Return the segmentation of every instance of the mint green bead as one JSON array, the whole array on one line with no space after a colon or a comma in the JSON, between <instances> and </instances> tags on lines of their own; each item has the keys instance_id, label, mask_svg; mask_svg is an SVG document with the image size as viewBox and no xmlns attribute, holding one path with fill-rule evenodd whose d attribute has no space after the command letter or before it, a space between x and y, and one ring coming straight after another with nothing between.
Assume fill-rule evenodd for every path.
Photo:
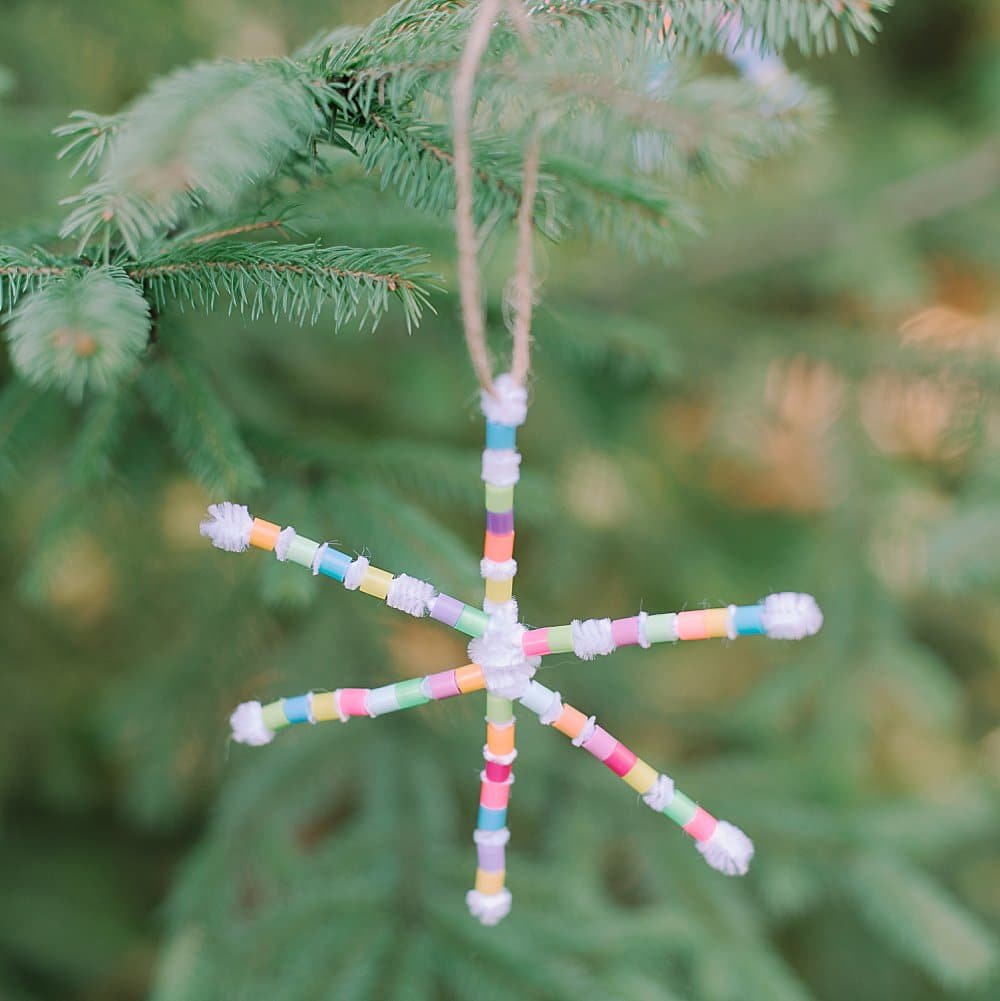
<instances>
[{"instance_id":1,"label":"mint green bead","mask_svg":"<svg viewBox=\"0 0 1000 1001\"><path fill-rule=\"evenodd\" d=\"M677 636L675 624L676 620L676 614L672 613L649 615L646 620L645 627L646 637L650 643L662 642L677 642Z\"/></svg>"},{"instance_id":2,"label":"mint green bead","mask_svg":"<svg viewBox=\"0 0 1000 1001\"><path fill-rule=\"evenodd\" d=\"M465 605L455 625L456 629L472 637L479 637L484 633L488 619L486 613L472 606Z\"/></svg>"},{"instance_id":3,"label":"mint green bead","mask_svg":"<svg viewBox=\"0 0 1000 1001\"><path fill-rule=\"evenodd\" d=\"M296 535L292 540L287 552L286 559L310 569L320 544L302 536Z\"/></svg>"},{"instance_id":4,"label":"mint green bead","mask_svg":"<svg viewBox=\"0 0 1000 1001\"><path fill-rule=\"evenodd\" d=\"M549 627L547 631L547 640L549 648L552 653L563 653L572 652L574 648L573 644L572 625L568 625Z\"/></svg>"},{"instance_id":5,"label":"mint green bead","mask_svg":"<svg viewBox=\"0 0 1000 1001\"><path fill-rule=\"evenodd\" d=\"M262 707L262 716L265 726L272 731L276 731L288 726L289 722L284 711L284 699L280 699L275 702L266 705Z\"/></svg>"},{"instance_id":6,"label":"mint green bead","mask_svg":"<svg viewBox=\"0 0 1000 1001\"><path fill-rule=\"evenodd\" d=\"M682 827L693 818L697 810L697 804L679 791L676 791L670 803L661 811Z\"/></svg>"},{"instance_id":7,"label":"mint green bead","mask_svg":"<svg viewBox=\"0 0 1000 1001\"><path fill-rule=\"evenodd\" d=\"M504 724L514 719L513 706L511 701L492 694L487 692L487 701L486 714L489 721L498 724Z\"/></svg>"},{"instance_id":8,"label":"mint green bead","mask_svg":"<svg viewBox=\"0 0 1000 1001\"><path fill-rule=\"evenodd\" d=\"M424 694L421 688L423 679L417 678L397 683L394 687L399 708L404 709L415 707L430 701L429 697Z\"/></svg>"}]
</instances>

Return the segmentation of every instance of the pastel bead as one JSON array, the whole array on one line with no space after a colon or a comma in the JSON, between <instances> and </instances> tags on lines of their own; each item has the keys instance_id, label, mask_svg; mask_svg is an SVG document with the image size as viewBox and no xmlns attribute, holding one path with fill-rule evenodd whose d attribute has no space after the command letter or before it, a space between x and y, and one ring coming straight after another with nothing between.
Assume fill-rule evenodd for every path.
<instances>
[{"instance_id":1,"label":"pastel bead","mask_svg":"<svg viewBox=\"0 0 1000 1001\"><path fill-rule=\"evenodd\" d=\"M343 583L348 568L352 561L351 557L327 545L320 556L317 568L318 572Z\"/></svg>"},{"instance_id":2,"label":"pastel bead","mask_svg":"<svg viewBox=\"0 0 1000 1001\"><path fill-rule=\"evenodd\" d=\"M766 631L762 619L762 607L758 605L737 607L733 613L733 628L736 634L741 636L750 635L765 635Z\"/></svg>"},{"instance_id":3,"label":"pastel bead","mask_svg":"<svg viewBox=\"0 0 1000 1001\"><path fill-rule=\"evenodd\" d=\"M397 701L400 709L408 709L424 704L430 700L423 690L421 677L399 682L392 686L395 690Z\"/></svg>"},{"instance_id":4,"label":"pastel bead","mask_svg":"<svg viewBox=\"0 0 1000 1001\"><path fill-rule=\"evenodd\" d=\"M485 772L487 779L493 782L504 782L510 777L512 770L512 765L487 760L485 763Z\"/></svg>"},{"instance_id":5,"label":"pastel bead","mask_svg":"<svg viewBox=\"0 0 1000 1001\"><path fill-rule=\"evenodd\" d=\"M699 807L683 793L675 791L674 795L662 812L673 820L679 825L683 827L692 820Z\"/></svg>"},{"instance_id":6,"label":"pastel bead","mask_svg":"<svg viewBox=\"0 0 1000 1001\"><path fill-rule=\"evenodd\" d=\"M336 706L336 699L333 692L313 693L312 709L314 718L317 722L324 721L330 721L340 719Z\"/></svg>"},{"instance_id":7,"label":"pastel bead","mask_svg":"<svg viewBox=\"0 0 1000 1001\"><path fill-rule=\"evenodd\" d=\"M725 608L707 609L703 612L706 631L709 637L714 638L726 638L729 634L729 611Z\"/></svg>"},{"instance_id":8,"label":"pastel bead","mask_svg":"<svg viewBox=\"0 0 1000 1001\"><path fill-rule=\"evenodd\" d=\"M552 724L556 729L571 739L575 739L583 730L589 719L572 706L564 704L561 716Z\"/></svg>"},{"instance_id":9,"label":"pastel bead","mask_svg":"<svg viewBox=\"0 0 1000 1001\"><path fill-rule=\"evenodd\" d=\"M523 652L528 656L543 656L551 653L548 638L549 628L540 628L542 629L531 630L524 633L521 639Z\"/></svg>"},{"instance_id":10,"label":"pastel bead","mask_svg":"<svg viewBox=\"0 0 1000 1001\"><path fill-rule=\"evenodd\" d=\"M490 873L503 872L505 868L505 847L500 844L477 844L477 861L479 869Z\"/></svg>"},{"instance_id":11,"label":"pastel bead","mask_svg":"<svg viewBox=\"0 0 1000 1001\"><path fill-rule=\"evenodd\" d=\"M537 715L541 716L549 707L552 703L554 692L537 682L532 681L524 695L519 699L520 703Z\"/></svg>"},{"instance_id":12,"label":"pastel bead","mask_svg":"<svg viewBox=\"0 0 1000 1001\"><path fill-rule=\"evenodd\" d=\"M481 636L485 630L487 621L486 613L472 606L465 605L459 617L454 626L457 630L473 637Z\"/></svg>"},{"instance_id":13,"label":"pastel bead","mask_svg":"<svg viewBox=\"0 0 1000 1001\"><path fill-rule=\"evenodd\" d=\"M486 426L486 449L512 449L516 447L516 426L495 423L487 421Z\"/></svg>"},{"instance_id":14,"label":"pastel bead","mask_svg":"<svg viewBox=\"0 0 1000 1001\"><path fill-rule=\"evenodd\" d=\"M251 527L249 542L252 546L271 552L274 548L281 530L280 526L258 518L254 518Z\"/></svg>"},{"instance_id":15,"label":"pastel bead","mask_svg":"<svg viewBox=\"0 0 1000 1001\"><path fill-rule=\"evenodd\" d=\"M634 617L616 620L612 621L612 635L616 646L621 646L638 645L639 641L639 617Z\"/></svg>"},{"instance_id":16,"label":"pastel bead","mask_svg":"<svg viewBox=\"0 0 1000 1001\"><path fill-rule=\"evenodd\" d=\"M283 712L289 724L305 723L310 721L311 713L311 699L308 694L283 699Z\"/></svg>"},{"instance_id":17,"label":"pastel bead","mask_svg":"<svg viewBox=\"0 0 1000 1001\"><path fill-rule=\"evenodd\" d=\"M637 760L635 753L618 741L612 752L603 762L610 770L623 779L631 771Z\"/></svg>"},{"instance_id":18,"label":"pastel bead","mask_svg":"<svg viewBox=\"0 0 1000 1001\"><path fill-rule=\"evenodd\" d=\"M548 628L548 642L551 653L565 653L572 652L574 648L573 644L572 625L568 624Z\"/></svg>"},{"instance_id":19,"label":"pastel bead","mask_svg":"<svg viewBox=\"0 0 1000 1001\"><path fill-rule=\"evenodd\" d=\"M513 724L502 727L490 722L487 727L487 747L492 754L499 756L509 755L514 749L515 743L515 728Z\"/></svg>"},{"instance_id":20,"label":"pastel bead","mask_svg":"<svg viewBox=\"0 0 1000 1001\"><path fill-rule=\"evenodd\" d=\"M393 575L387 571L369 565L359 586L360 590L365 593L385 601Z\"/></svg>"},{"instance_id":21,"label":"pastel bead","mask_svg":"<svg viewBox=\"0 0 1000 1001\"><path fill-rule=\"evenodd\" d=\"M481 894L492 895L499 893L504 887L505 877L505 872L503 869L493 872L486 871L482 869L477 869L475 884L475 890Z\"/></svg>"},{"instance_id":22,"label":"pastel bead","mask_svg":"<svg viewBox=\"0 0 1000 1001\"><path fill-rule=\"evenodd\" d=\"M507 699L492 693L488 693L486 703L486 715L489 721L495 724L505 724L514 721L513 703Z\"/></svg>"},{"instance_id":23,"label":"pastel bead","mask_svg":"<svg viewBox=\"0 0 1000 1001\"><path fill-rule=\"evenodd\" d=\"M287 551L286 560L311 569L317 551L321 544L302 536L297 535L292 538Z\"/></svg>"},{"instance_id":24,"label":"pastel bead","mask_svg":"<svg viewBox=\"0 0 1000 1001\"><path fill-rule=\"evenodd\" d=\"M658 778L659 774L653 767L641 759L637 759L630 771L623 776L624 781L640 795L647 793L653 786Z\"/></svg>"},{"instance_id":25,"label":"pastel bead","mask_svg":"<svg viewBox=\"0 0 1000 1001\"><path fill-rule=\"evenodd\" d=\"M461 694L457 683L454 670L429 675L426 680L431 699L438 700L453 697Z\"/></svg>"},{"instance_id":26,"label":"pastel bead","mask_svg":"<svg viewBox=\"0 0 1000 1001\"><path fill-rule=\"evenodd\" d=\"M503 829L506 825L506 809L491 809L480 805L477 816L477 828L481 830L494 831Z\"/></svg>"},{"instance_id":27,"label":"pastel bead","mask_svg":"<svg viewBox=\"0 0 1000 1001\"><path fill-rule=\"evenodd\" d=\"M645 630L647 639L650 643L661 642L675 642L678 638L675 626L676 616L674 612L647 616Z\"/></svg>"},{"instance_id":28,"label":"pastel bead","mask_svg":"<svg viewBox=\"0 0 1000 1001\"><path fill-rule=\"evenodd\" d=\"M341 711L345 716L365 716L369 715L366 704L366 700L369 690L364 688L348 688L338 690L338 694Z\"/></svg>"},{"instance_id":29,"label":"pastel bead","mask_svg":"<svg viewBox=\"0 0 1000 1001\"><path fill-rule=\"evenodd\" d=\"M366 703L369 715L378 716L401 709L398 699L397 685L388 685L371 690L367 697Z\"/></svg>"},{"instance_id":30,"label":"pastel bead","mask_svg":"<svg viewBox=\"0 0 1000 1001\"><path fill-rule=\"evenodd\" d=\"M490 579L486 579L485 584L485 595L486 599L495 604L503 604L511 599L513 590L513 579L508 579L496 580Z\"/></svg>"},{"instance_id":31,"label":"pastel bead","mask_svg":"<svg viewBox=\"0 0 1000 1001\"><path fill-rule=\"evenodd\" d=\"M514 500L514 486L502 487L486 484L485 489L485 506L488 511L501 512L513 509Z\"/></svg>"},{"instance_id":32,"label":"pastel bead","mask_svg":"<svg viewBox=\"0 0 1000 1001\"><path fill-rule=\"evenodd\" d=\"M510 795L510 786L509 782L496 783L485 780L481 784L480 805L492 809L506 809Z\"/></svg>"},{"instance_id":33,"label":"pastel bead","mask_svg":"<svg viewBox=\"0 0 1000 1001\"><path fill-rule=\"evenodd\" d=\"M431 617L451 627L455 627L466 606L461 602L445 594L438 594L430 611Z\"/></svg>"},{"instance_id":34,"label":"pastel bead","mask_svg":"<svg viewBox=\"0 0 1000 1001\"><path fill-rule=\"evenodd\" d=\"M283 704L285 700L280 698L278 701L262 706L262 713L263 722L268 729L275 731L283 728L289 725L288 720L284 712Z\"/></svg>"},{"instance_id":35,"label":"pastel bead","mask_svg":"<svg viewBox=\"0 0 1000 1001\"><path fill-rule=\"evenodd\" d=\"M699 841L707 841L715 831L717 824L717 819L699 806L690 821L682 826L684 831Z\"/></svg>"},{"instance_id":36,"label":"pastel bead","mask_svg":"<svg viewBox=\"0 0 1000 1001\"><path fill-rule=\"evenodd\" d=\"M488 559L498 562L503 562L512 559L514 547L514 532L500 535L487 531L485 535L484 548L484 556Z\"/></svg>"},{"instance_id":37,"label":"pastel bead","mask_svg":"<svg viewBox=\"0 0 1000 1001\"><path fill-rule=\"evenodd\" d=\"M604 761L613 753L618 740L600 726L595 726L592 736L582 744L583 748L600 761Z\"/></svg>"},{"instance_id":38,"label":"pastel bead","mask_svg":"<svg viewBox=\"0 0 1000 1001\"><path fill-rule=\"evenodd\" d=\"M514 511L511 509L504 512L493 512L487 511L486 516L486 530L497 535L504 535L514 533Z\"/></svg>"},{"instance_id":39,"label":"pastel bead","mask_svg":"<svg viewBox=\"0 0 1000 1001\"><path fill-rule=\"evenodd\" d=\"M471 664L459 668L454 671L455 679L461 694L481 690L485 687L485 679L480 665L475 664Z\"/></svg>"}]
</instances>

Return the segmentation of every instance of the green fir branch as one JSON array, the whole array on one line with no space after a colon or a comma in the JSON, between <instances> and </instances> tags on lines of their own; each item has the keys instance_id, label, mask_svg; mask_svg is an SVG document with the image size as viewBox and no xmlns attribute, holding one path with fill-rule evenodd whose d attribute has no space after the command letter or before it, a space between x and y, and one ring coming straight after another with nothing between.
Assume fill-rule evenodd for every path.
<instances>
[{"instance_id":1,"label":"green fir branch","mask_svg":"<svg viewBox=\"0 0 1000 1001\"><path fill-rule=\"evenodd\" d=\"M173 297L196 309L211 309L222 299L230 309L255 319L267 312L303 323L316 321L325 305L332 306L335 323L338 327L357 317L375 323L395 298L402 306L408 328L414 326L429 303L429 291L434 287L435 277L422 269L427 257L406 247L364 249L240 241L223 240L177 247L161 255L141 260L128 268L129 277L141 284L159 308Z\"/></svg>"}]
</instances>

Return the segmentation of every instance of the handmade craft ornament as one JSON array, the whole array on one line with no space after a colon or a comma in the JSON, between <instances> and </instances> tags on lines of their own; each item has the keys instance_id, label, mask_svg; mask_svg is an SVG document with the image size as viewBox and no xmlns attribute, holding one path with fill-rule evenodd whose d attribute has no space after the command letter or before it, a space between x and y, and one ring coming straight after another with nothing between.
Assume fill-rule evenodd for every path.
<instances>
[{"instance_id":1,"label":"handmade craft ornament","mask_svg":"<svg viewBox=\"0 0 1000 1001\"><path fill-rule=\"evenodd\" d=\"M543 656L572 653L584 660L609 654L619 647L760 635L788 641L814 635L822 625L823 615L812 596L790 592L772 594L757 604L654 614L643 611L627 618L574 620L564 625L527 629L520 620L512 589L517 567L513 557L513 487L519 477L520 457L516 450L516 428L524 419L528 395L511 377L499 377L496 395L484 393L481 404L488 423L481 475L485 484L486 532L481 571L487 588L482 610L442 593L427 581L373 567L366 557L352 556L250 514L246 507L229 502L212 505L200 530L218 548L239 553L251 547L273 552L279 561L294 564L385 602L389 607L418 618L429 617L469 636L469 665L372 689L350 688L307 693L267 704L242 703L230 717L233 739L256 747L270 742L277 731L291 725L385 715L435 701L486 690L486 730L474 842L477 856L475 887L466 894L469 911L486 925L496 924L509 912L513 898L506 886L507 817L516 756L514 701L598 760L634 790L650 808L667 816L694 840L706 863L726 875L744 875L754 854L752 842L738 827L717 819L676 787L672 778L653 768L590 717L562 701L561 696L533 679Z\"/></svg>"}]
</instances>

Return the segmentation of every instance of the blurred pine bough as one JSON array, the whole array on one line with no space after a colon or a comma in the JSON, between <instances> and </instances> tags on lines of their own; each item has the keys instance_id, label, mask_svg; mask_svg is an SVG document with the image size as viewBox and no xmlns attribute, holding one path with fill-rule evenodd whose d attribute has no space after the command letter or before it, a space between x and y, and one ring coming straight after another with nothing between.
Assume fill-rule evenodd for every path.
<instances>
[{"instance_id":1,"label":"blurred pine bough","mask_svg":"<svg viewBox=\"0 0 1000 1001\"><path fill-rule=\"evenodd\" d=\"M106 239L111 268L175 267L141 288L157 312L152 342L107 394L88 397L80 424L60 396L11 380L0 402L7 608L7 636L26 668L5 674L7 760L35 759L6 775L5 892L0 910L0 981L11 996L144 995L151 941L165 934L153 977L157 998L272 997L429 997L570 997L937 997L943 991L996 989L989 840L998 816L988 785L996 641L980 626L994 605L995 573L983 542L995 501L990 303L976 274L995 264L995 248L977 237L986 211L996 220L996 148L973 145L989 111L953 134L921 102L863 121L753 178L752 196L708 199L708 237L668 272L601 252L550 253L546 303L537 321L537 388L525 444L523 608L539 622L571 601L593 615L703 593L708 600L759 596L777 579L821 584L831 626L821 645L777 661L741 647L622 661L613 696L602 670L563 664L558 684L622 729L746 822L761 844L759 872L742 888L702 878L684 850L554 742L527 735L526 770L513 801L519 920L486 935L460 909L479 721L440 715L293 739L266 756L224 758L221 721L238 698L344 682L371 683L452 664L462 651L417 626L386 633L385 620L262 562L259 580L202 552L192 531L207 491L260 489L274 511L473 595L479 495L468 385L451 303L431 287L449 266L447 133L440 107L448 76L427 71L457 45L462 6L447 5L417 65L383 79L365 59L404 64L410 40L390 15L366 32L325 36L295 57L258 64L288 121L260 122L272 158L243 168L256 182L240 194L226 162L196 163L203 194L190 203L170 156L169 126L191 135L200 71L227 93L226 114L201 125L212 136L246 110L235 64L176 72L131 106L151 112L110 175L100 145L122 122L90 117L95 185L72 208L72 236L99 273ZM686 117L640 121L644 134L694 127L692 145L654 177L628 175L630 124L599 113L555 124L540 228L561 241L577 226L649 256L692 224L704 174L731 181L787 139L736 80L705 87L698 57L713 44L674 10L680 36L664 111ZM334 287L330 254L396 254L384 275L413 273L438 306L411 341L392 310L374 337L358 336L349 313L372 308L369 289ZM518 178L518 138L483 110L479 200L500 261ZM773 43L823 49L837 18L870 18L869 4L742 3ZM579 28L563 7L547 16L610 73L649 68L621 57L641 5L592 4ZM502 35L484 88L494 97L544 112L568 61L555 42L511 79ZM361 155L310 144L327 126L283 87L299 78L308 92L363 78L335 132ZM75 246L44 241L55 220L0 239L35 268L77 266ZM835 105L873 103L871 72L832 65ZM184 855L164 925L142 913L161 892L160 860ZM288 288L270 281L288 254L315 255L317 280ZM342 333L288 327L329 297ZM18 136L39 132L38 117L8 104L0 124ZM252 316L277 306L278 324L201 312L213 297ZM218 282L198 284L204 261L229 263ZM61 836L60 817L86 817L80 837ZM312 60L328 75L296 77L294 64ZM50 932L83 914L72 936ZM885 334L911 315L903 340Z\"/></svg>"}]
</instances>

